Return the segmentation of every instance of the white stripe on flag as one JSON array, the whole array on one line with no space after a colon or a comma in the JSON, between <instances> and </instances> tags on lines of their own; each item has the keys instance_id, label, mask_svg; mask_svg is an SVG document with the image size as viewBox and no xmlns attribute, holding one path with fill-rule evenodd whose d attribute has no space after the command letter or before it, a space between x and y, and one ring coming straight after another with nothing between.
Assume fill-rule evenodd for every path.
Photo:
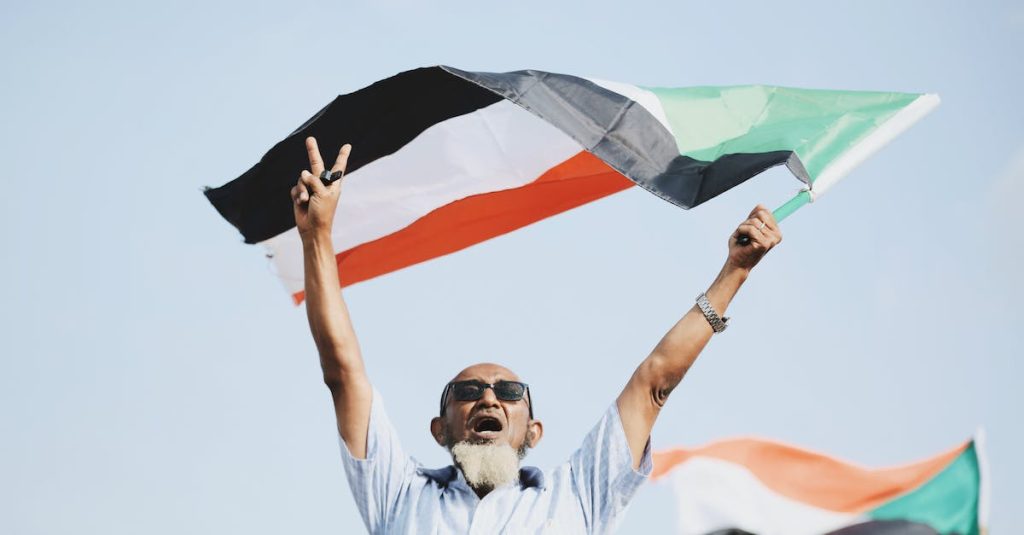
<instances>
[{"instance_id":1,"label":"white stripe on flag","mask_svg":"<svg viewBox=\"0 0 1024 535\"><path fill-rule=\"evenodd\" d=\"M610 91L617 93L630 99L639 104L651 114L671 135L675 135L673 132L663 108L661 102L653 92L634 85L618 82L589 78L586 79L599 86Z\"/></svg>"},{"instance_id":2,"label":"white stripe on flag","mask_svg":"<svg viewBox=\"0 0 1024 535\"><path fill-rule=\"evenodd\" d=\"M473 195L520 187L533 181L546 171L580 152L582 148L578 143L548 123L508 101L504 100L487 107L434 125L393 154L374 161L346 176L334 222L333 245L336 253L399 231L434 210L450 203ZM270 253L275 271L291 294L303 290L303 265L301 240L295 227L262 243ZM354 145L353 154L360 148Z\"/></svg>"},{"instance_id":3,"label":"white stripe on flag","mask_svg":"<svg viewBox=\"0 0 1024 535\"><path fill-rule=\"evenodd\" d=\"M781 495L770 489L745 467L723 460L699 456L690 459L673 469L669 475L676 498L678 521L678 534L683 535L704 535L719 529L737 528L761 535L818 535L848 525L858 519L858 515L831 511L812 506Z\"/></svg>"},{"instance_id":4,"label":"white stripe on flag","mask_svg":"<svg viewBox=\"0 0 1024 535\"><path fill-rule=\"evenodd\" d=\"M811 197L814 201L856 167L938 106L941 99L935 94L922 94L843 153L826 167L811 184Z\"/></svg>"}]
</instances>

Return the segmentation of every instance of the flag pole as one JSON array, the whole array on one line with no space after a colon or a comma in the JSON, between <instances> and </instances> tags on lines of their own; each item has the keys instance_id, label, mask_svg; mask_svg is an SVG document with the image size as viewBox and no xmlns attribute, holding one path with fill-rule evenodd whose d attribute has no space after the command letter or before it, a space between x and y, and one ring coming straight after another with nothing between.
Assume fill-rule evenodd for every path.
<instances>
[{"instance_id":1,"label":"flag pole","mask_svg":"<svg viewBox=\"0 0 1024 535\"><path fill-rule=\"evenodd\" d=\"M788 217L797 210L812 201L812 196L810 190L806 189L803 189L791 199L773 211L773 215L778 223L780 222Z\"/></svg>"}]
</instances>

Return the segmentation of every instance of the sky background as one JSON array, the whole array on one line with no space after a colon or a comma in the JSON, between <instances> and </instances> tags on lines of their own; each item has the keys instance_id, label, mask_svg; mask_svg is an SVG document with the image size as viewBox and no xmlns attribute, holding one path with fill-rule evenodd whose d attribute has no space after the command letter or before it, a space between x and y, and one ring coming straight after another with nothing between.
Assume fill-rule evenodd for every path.
<instances>
[{"instance_id":1,"label":"sky background","mask_svg":"<svg viewBox=\"0 0 1024 535\"><path fill-rule=\"evenodd\" d=\"M4 534L357 533L363 529L343 475L331 406L302 308L293 307L258 247L246 246L199 192L234 178L330 99L406 69L438 63L491 72L534 68L653 86L763 84L940 93L943 105L820 199L784 222L785 242L764 260L733 303L731 329L714 339L663 411L652 438L656 449L749 434L777 439L874 467L928 458L965 440L980 426L988 433L994 533L1013 533L1024 527L1021 329L1024 168L1024 68L1024 5L1018 2L551 2L232 2L1 2L0 217L4 249L0 263L0 529ZM351 287L346 294L370 373L409 452L430 467L450 462L427 432L441 386L464 365L484 359L506 363L530 383L546 435L527 463L549 468L567 458L657 341L709 284L726 256L726 238L757 201L776 207L800 186L785 169L776 169L692 211L682 211L639 189L621 193L450 256ZM668 484L642 488L620 531L670 533L674 521Z\"/></svg>"}]
</instances>

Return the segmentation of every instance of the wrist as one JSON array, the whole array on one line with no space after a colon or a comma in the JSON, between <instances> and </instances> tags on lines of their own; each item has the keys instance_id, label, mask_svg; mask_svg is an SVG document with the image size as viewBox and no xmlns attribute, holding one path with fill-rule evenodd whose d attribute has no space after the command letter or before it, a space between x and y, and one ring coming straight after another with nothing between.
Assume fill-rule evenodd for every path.
<instances>
[{"instance_id":1,"label":"wrist","mask_svg":"<svg viewBox=\"0 0 1024 535\"><path fill-rule=\"evenodd\" d=\"M713 309L714 313L723 318L727 308L750 273L749 269L732 265L728 261L703 295L707 297L707 304ZM715 332L720 332L724 328L718 328L701 305L698 297L698 307L705 315Z\"/></svg>"},{"instance_id":2,"label":"wrist","mask_svg":"<svg viewBox=\"0 0 1024 535\"><path fill-rule=\"evenodd\" d=\"M750 274L751 269L746 267L737 266L728 261L727 261L721 270L715 282L729 282L736 283L737 286L746 281Z\"/></svg>"},{"instance_id":3,"label":"wrist","mask_svg":"<svg viewBox=\"0 0 1024 535\"><path fill-rule=\"evenodd\" d=\"M330 247L332 247L332 239L330 229L309 229L304 231L299 232L304 248L316 247L325 244Z\"/></svg>"}]
</instances>

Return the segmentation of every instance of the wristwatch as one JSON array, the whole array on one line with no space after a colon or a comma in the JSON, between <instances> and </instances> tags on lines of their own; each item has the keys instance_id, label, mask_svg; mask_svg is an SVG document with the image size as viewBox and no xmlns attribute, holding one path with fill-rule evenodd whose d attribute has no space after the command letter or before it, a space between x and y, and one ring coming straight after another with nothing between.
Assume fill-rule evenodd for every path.
<instances>
[{"instance_id":1,"label":"wristwatch","mask_svg":"<svg viewBox=\"0 0 1024 535\"><path fill-rule=\"evenodd\" d=\"M708 299L705 293L701 292L696 299L696 303L703 313L715 333L721 333L726 329L729 318L725 317L720 317L714 309Z\"/></svg>"}]
</instances>

